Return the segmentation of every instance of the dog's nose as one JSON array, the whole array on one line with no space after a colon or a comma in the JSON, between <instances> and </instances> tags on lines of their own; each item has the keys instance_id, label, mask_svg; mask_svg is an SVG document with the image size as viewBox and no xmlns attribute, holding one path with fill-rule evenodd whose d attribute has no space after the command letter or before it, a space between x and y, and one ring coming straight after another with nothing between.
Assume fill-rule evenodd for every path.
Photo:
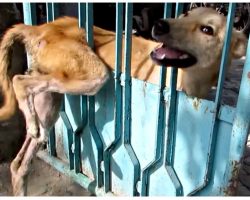
<instances>
[{"instance_id":1,"label":"dog's nose","mask_svg":"<svg viewBox=\"0 0 250 200\"><path fill-rule=\"evenodd\" d=\"M154 25L154 30L153 28L154 32L154 35L160 35L167 34L170 30L169 23L165 20L161 19L157 21L156 21Z\"/></svg>"}]
</instances>

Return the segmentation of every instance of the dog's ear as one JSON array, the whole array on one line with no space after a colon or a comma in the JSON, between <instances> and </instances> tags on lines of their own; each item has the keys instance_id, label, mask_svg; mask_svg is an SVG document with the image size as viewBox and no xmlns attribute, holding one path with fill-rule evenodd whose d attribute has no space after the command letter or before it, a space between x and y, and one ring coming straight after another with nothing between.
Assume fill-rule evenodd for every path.
<instances>
[{"instance_id":1,"label":"dog's ear","mask_svg":"<svg viewBox=\"0 0 250 200\"><path fill-rule=\"evenodd\" d=\"M232 41L233 41L232 48L232 57L237 59L240 58L246 54L247 40L247 39L243 33L239 31L233 31L233 35L231 36L233 36Z\"/></svg>"}]
</instances>

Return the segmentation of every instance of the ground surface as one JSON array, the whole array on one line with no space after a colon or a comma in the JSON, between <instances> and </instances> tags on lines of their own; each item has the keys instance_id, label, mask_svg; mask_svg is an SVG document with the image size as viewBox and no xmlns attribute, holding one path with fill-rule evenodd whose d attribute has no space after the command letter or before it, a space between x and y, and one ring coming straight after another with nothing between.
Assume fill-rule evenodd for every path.
<instances>
[{"instance_id":1,"label":"ground surface","mask_svg":"<svg viewBox=\"0 0 250 200\"><path fill-rule=\"evenodd\" d=\"M80 186L72 181L68 177L61 174L48 165L44 162L37 158L36 158L32 164L32 169L28 179L28 195L31 196L89 196L90 194ZM5 163L0 165L0 196L8 196L12 195L11 182L9 168L9 163Z\"/></svg>"}]
</instances>

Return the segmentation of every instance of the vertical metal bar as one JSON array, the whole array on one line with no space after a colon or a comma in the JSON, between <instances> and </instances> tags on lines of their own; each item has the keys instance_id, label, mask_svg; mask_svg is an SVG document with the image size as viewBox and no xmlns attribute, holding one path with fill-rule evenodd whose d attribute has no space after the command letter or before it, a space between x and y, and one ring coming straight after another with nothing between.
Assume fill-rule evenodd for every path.
<instances>
[{"instance_id":1,"label":"vertical metal bar","mask_svg":"<svg viewBox=\"0 0 250 200\"><path fill-rule=\"evenodd\" d=\"M47 18L47 22L49 22L55 20L59 15L59 7L57 3L46 3L46 8Z\"/></svg>"},{"instance_id":2,"label":"vertical metal bar","mask_svg":"<svg viewBox=\"0 0 250 200\"><path fill-rule=\"evenodd\" d=\"M178 69L176 68L171 68L170 85L170 98L168 118L168 125L167 144L166 146L167 148L165 152L166 153L166 161L167 165L173 165L174 154L175 144L175 134L176 114L176 109L177 93L176 88ZM177 18L183 11L183 4L179 3L178 2L176 6L176 10L175 17Z\"/></svg>"},{"instance_id":3,"label":"vertical metal bar","mask_svg":"<svg viewBox=\"0 0 250 200\"><path fill-rule=\"evenodd\" d=\"M60 115L67 130L68 147L68 152L69 162L69 166L70 170L73 170L74 168L74 156L72 147L73 143L73 130L69 120L65 112L60 112Z\"/></svg>"},{"instance_id":4,"label":"vertical metal bar","mask_svg":"<svg viewBox=\"0 0 250 200\"><path fill-rule=\"evenodd\" d=\"M50 129L49 133L48 142L48 148L49 146L48 150L50 155L52 156L56 156L56 143L55 132L55 128L54 126Z\"/></svg>"},{"instance_id":5,"label":"vertical metal bar","mask_svg":"<svg viewBox=\"0 0 250 200\"><path fill-rule=\"evenodd\" d=\"M48 144L48 151L51 156L53 155L54 157L53 153L55 152L55 132L52 130L54 130L54 126L49 132L48 141L47 146ZM52 3L46 3L46 7L47 21L48 22L52 21L53 19Z\"/></svg>"},{"instance_id":6,"label":"vertical metal bar","mask_svg":"<svg viewBox=\"0 0 250 200\"><path fill-rule=\"evenodd\" d=\"M164 154L165 159L164 162L166 169L171 179L171 180L175 187L177 196L182 196L183 194L183 188L181 183L176 173L173 165L174 163L174 155L176 140L176 133L175 129L176 121L176 102L178 101L176 88L177 82L178 69L176 68L171 68L170 85L170 99L169 103L168 120L167 118L168 123L166 143L165 145ZM181 3L177 3L176 6L175 18L177 18L183 11L183 4Z\"/></svg>"},{"instance_id":7,"label":"vertical metal bar","mask_svg":"<svg viewBox=\"0 0 250 200\"><path fill-rule=\"evenodd\" d=\"M51 156L56 156L56 140L55 131L54 127L52 127L49 133L48 142L48 149ZM53 21L54 20L57 15L58 17L58 9L57 5L54 5L54 3L46 3L47 18L47 22ZM64 104L63 102L61 110L62 109L64 109Z\"/></svg>"},{"instance_id":8,"label":"vertical metal bar","mask_svg":"<svg viewBox=\"0 0 250 200\"><path fill-rule=\"evenodd\" d=\"M79 27L85 28L86 22L86 3L78 3L78 13Z\"/></svg>"},{"instance_id":9,"label":"vertical metal bar","mask_svg":"<svg viewBox=\"0 0 250 200\"><path fill-rule=\"evenodd\" d=\"M79 173L81 169L81 156L80 139L81 139L80 135L82 130L80 129L78 130L76 130L73 134L73 144L74 160L74 167L75 173Z\"/></svg>"},{"instance_id":10,"label":"vertical metal bar","mask_svg":"<svg viewBox=\"0 0 250 200\"><path fill-rule=\"evenodd\" d=\"M241 85L240 86L239 95L236 108L236 113L233 124L231 141L239 144L236 144L231 146L230 151L231 159L234 160L240 160L241 157L243 153L245 147L245 143L248 132L249 134L250 118L250 108L249 110L250 104L250 52L250 40L248 40L248 44L245 63L242 75ZM237 138L237 140L235 139L233 138Z\"/></svg>"},{"instance_id":11,"label":"vertical metal bar","mask_svg":"<svg viewBox=\"0 0 250 200\"><path fill-rule=\"evenodd\" d=\"M24 23L27 25L35 25L37 24L36 11L36 4L34 3L23 3L23 7L24 19ZM29 68L30 62L29 56L27 53L27 62Z\"/></svg>"},{"instance_id":12,"label":"vertical metal bar","mask_svg":"<svg viewBox=\"0 0 250 200\"><path fill-rule=\"evenodd\" d=\"M23 3L24 20L24 23L28 25L35 25L37 24L36 11L36 4L34 3Z\"/></svg>"},{"instance_id":13,"label":"vertical metal bar","mask_svg":"<svg viewBox=\"0 0 250 200\"><path fill-rule=\"evenodd\" d=\"M231 41L232 31L234 19L234 16L235 12L234 12L236 5L231 3L230 2L229 8L229 12L227 20L227 32L226 32L224 45L222 53L222 59L221 61L219 74L218 83L216 94L215 103L215 109L217 110L219 106L221 99L223 88L224 81L225 79L226 69L228 62L229 52Z\"/></svg>"},{"instance_id":14,"label":"vertical metal bar","mask_svg":"<svg viewBox=\"0 0 250 200\"><path fill-rule=\"evenodd\" d=\"M242 75L242 78L239 93L236 109L236 111L233 123L231 138L229 154L230 161L229 159L228 163L225 177L229 177L230 179L233 175L234 177L234 172L239 170L240 165L236 164L239 163L244 153L245 147L245 143L247 140L248 135L250 128L250 88L250 40L248 40L246 59ZM230 183L230 180L228 180L228 183Z\"/></svg>"},{"instance_id":15,"label":"vertical metal bar","mask_svg":"<svg viewBox=\"0 0 250 200\"><path fill-rule=\"evenodd\" d=\"M128 154L129 155L134 167L133 191L133 195L138 195L138 193L136 189L136 185L140 178L140 164L133 149L131 145L131 92L131 61L132 31L132 24L133 8L133 4L131 3L126 3L126 7L125 32L125 50L124 56L125 76L124 97L124 117L123 124L124 122L123 128L124 126L123 135L123 144L125 147Z\"/></svg>"},{"instance_id":16,"label":"vertical metal bar","mask_svg":"<svg viewBox=\"0 0 250 200\"><path fill-rule=\"evenodd\" d=\"M78 3L78 18L79 26L80 28L84 28L85 30L86 24L86 3ZM80 96L81 108L81 112L82 124L82 128L84 128L87 124L87 109L88 111L87 104L87 96L82 95Z\"/></svg>"},{"instance_id":17,"label":"vertical metal bar","mask_svg":"<svg viewBox=\"0 0 250 200\"><path fill-rule=\"evenodd\" d=\"M115 111L115 136L116 140L119 140L121 136L122 126L122 88L120 80L121 76L122 53L122 42L123 38L122 34L123 30L123 3L117 3L116 8L116 50L115 54L116 58L115 65Z\"/></svg>"},{"instance_id":18,"label":"vertical metal bar","mask_svg":"<svg viewBox=\"0 0 250 200\"><path fill-rule=\"evenodd\" d=\"M88 109L87 96L83 95L80 96L81 108L81 114L82 124L82 128L84 128L87 124L88 120L88 116L87 115ZM86 24L86 3L78 3L78 18L79 26L80 28L84 28L85 30Z\"/></svg>"},{"instance_id":19,"label":"vertical metal bar","mask_svg":"<svg viewBox=\"0 0 250 200\"><path fill-rule=\"evenodd\" d=\"M88 111L89 124L90 130L96 145L97 149L97 164L96 177L97 187L101 187L103 184L103 173L101 170L101 163L103 160L103 143L95 125L95 97L93 96L89 96L88 99L88 103L89 113ZM86 6L86 31L87 41L89 45L89 46L93 48L94 44L93 35L93 3L87 3Z\"/></svg>"},{"instance_id":20,"label":"vertical metal bar","mask_svg":"<svg viewBox=\"0 0 250 200\"><path fill-rule=\"evenodd\" d=\"M47 22L53 21L53 14L52 7L52 3L46 3L46 10L47 18Z\"/></svg>"},{"instance_id":21,"label":"vertical metal bar","mask_svg":"<svg viewBox=\"0 0 250 200\"><path fill-rule=\"evenodd\" d=\"M229 54L233 24L233 19L234 17L236 4L234 3L229 3L228 15L227 17L226 32L223 49L222 52L222 58L220 67L220 71L218 83L218 87L216 92L216 96L215 100L213 118L213 125L211 129L211 135L209 144L208 157L206 167L206 172L204 180L205 180L204 183L195 190L188 195L192 195L197 194L209 184L210 184L213 167L214 158L214 154L216 142L218 127L218 120L217 118L220 105L220 102L222 94L223 83L225 78L226 66Z\"/></svg>"},{"instance_id":22,"label":"vertical metal bar","mask_svg":"<svg viewBox=\"0 0 250 200\"><path fill-rule=\"evenodd\" d=\"M34 25L38 24L37 23L36 12L36 5L33 3L23 3L24 16L24 20L25 24ZM49 154L52 156L56 156L56 144L55 133L55 129L53 126L49 131L48 147Z\"/></svg>"},{"instance_id":23,"label":"vertical metal bar","mask_svg":"<svg viewBox=\"0 0 250 200\"><path fill-rule=\"evenodd\" d=\"M74 98L80 98L81 105L80 103L81 111L81 118L82 124L74 131L68 127L66 123L69 123L69 121L67 122L66 120L67 116L65 112L63 112L65 115L64 123L67 128L68 137L69 149L69 153L71 149L71 154L73 150L73 160L70 156L70 163L72 162L74 163L70 165L74 167L75 174L76 173L80 173L81 169L81 134L84 127L86 126L87 122L87 107L86 96L74 96ZM59 12L58 8L58 4L53 3L52 6L52 10L54 10L52 18L54 19L58 16ZM82 11L82 7L80 7L80 2L78 5L79 16L80 16L80 13L85 13L85 9L84 11ZM81 17L79 17L79 26L81 27L81 23L80 22L83 22L81 18ZM72 95L65 95L65 99L66 98ZM72 146L70 146L70 144L72 141ZM73 143L72 140L72 136L73 138Z\"/></svg>"},{"instance_id":24,"label":"vertical metal bar","mask_svg":"<svg viewBox=\"0 0 250 200\"><path fill-rule=\"evenodd\" d=\"M132 18L130 17L133 13L133 9L132 4L126 3L126 18L125 25L126 23L125 36L125 57L124 61L125 71L125 82L124 93L125 97L124 104L124 139L123 143L130 143L131 122L131 51L132 25Z\"/></svg>"},{"instance_id":25,"label":"vertical metal bar","mask_svg":"<svg viewBox=\"0 0 250 200\"><path fill-rule=\"evenodd\" d=\"M150 171L161 158L163 154L163 142L165 139L165 103L164 96L163 92L166 84L166 74L167 68L163 65L160 70L160 85L159 92L158 113L157 124L156 145L155 156L154 160L149 163L142 171L142 181L141 192L141 196L145 196L148 195L148 185L149 173ZM168 3L165 3L164 8L164 18L167 18L171 17L172 8L172 4Z\"/></svg>"},{"instance_id":26,"label":"vertical metal bar","mask_svg":"<svg viewBox=\"0 0 250 200\"><path fill-rule=\"evenodd\" d=\"M94 47L93 32L93 3L87 3L86 6L86 33L88 45L92 48Z\"/></svg>"},{"instance_id":27,"label":"vertical metal bar","mask_svg":"<svg viewBox=\"0 0 250 200\"><path fill-rule=\"evenodd\" d=\"M111 190L111 172L110 161L112 152L116 146L121 137L122 127L122 87L120 82L121 72L122 47L122 43L123 21L123 3L116 3L116 36L115 65L115 100L114 121L115 121L114 126L115 126L114 131L115 136L114 140L104 151L104 186L105 192L107 192Z\"/></svg>"},{"instance_id":28,"label":"vertical metal bar","mask_svg":"<svg viewBox=\"0 0 250 200\"><path fill-rule=\"evenodd\" d=\"M214 110L214 124L211 131L212 135L210 148L209 151L210 152L208 158L209 158L208 165L208 173L207 175L210 179L212 171L213 165L214 155L214 151L216 142L217 134L218 122L217 118L219 110L222 93L224 80L225 78L226 68L228 60L232 33L234 17L236 5L235 3L230 3L229 5L227 21L227 26L223 49L222 53L222 57L218 82L218 86L217 88L215 101Z\"/></svg>"},{"instance_id":29,"label":"vertical metal bar","mask_svg":"<svg viewBox=\"0 0 250 200\"><path fill-rule=\"evenodd\" d=\"M58 3L52 3L52 8L53 14L52 18L53 16L53 20L55 20L59 15L59 7Z\"/></svg>"}]
</instances>

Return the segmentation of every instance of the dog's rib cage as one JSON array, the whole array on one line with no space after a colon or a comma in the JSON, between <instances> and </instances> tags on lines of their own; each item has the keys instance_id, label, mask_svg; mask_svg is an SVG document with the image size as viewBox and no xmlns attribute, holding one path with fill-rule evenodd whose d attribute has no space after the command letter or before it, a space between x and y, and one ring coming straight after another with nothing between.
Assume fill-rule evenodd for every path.
<instances>
[{"instance_id":1,"label":"dog's rib cage","mask_svg":"<svg viewBox=\"0 0 250 200\"><path fill-rule=\"evenodd\" d=\"M233 18L235 10L235 3L230 3L227 26L227 32L224 45L217 91L215 101L211 101L187 97L184 93L175 91L177 70L172 70L170 89L165 88L166 68L162 67L161 72L160 86L153 86L130 77L131 44L132 23L133 3L116 3L116 63L114 77L103 89L100 93L93 97L65 95L65 100L60 113L60 122L58 126L64 130L52 128L49 138L48 151L39 151L38 156L64 174L69 176L82 186L97 195L127 195L131 196L166 195L227 195L233 192L232 187L236 178L235 172L239 167L248 133L250 121L250 83L249 79L250 67L250 57L249 44L236 108L221 104L222 88L225 78L225 68L229 50ZM93 3L78 3L79 26L86 28L87 41L93 48ZM36 24L36 16L34 3L23 3L24 9L24 20L26 24ZM54 20L58 14L58 5L54 3L47 3L47 21ZM125 20L125 73L121 73L121 59L123 22ZM57 153L57 145L62 145L67 156L64 162ZM172 4L166 3L164 11L164 17L170 17ZM176 10L176 17L182 12L182 4L177 3ZM61 143L56 142L59 136L63 138ZM125 9L125 19L122 16Z\"/></svg>"}]
</instances>

